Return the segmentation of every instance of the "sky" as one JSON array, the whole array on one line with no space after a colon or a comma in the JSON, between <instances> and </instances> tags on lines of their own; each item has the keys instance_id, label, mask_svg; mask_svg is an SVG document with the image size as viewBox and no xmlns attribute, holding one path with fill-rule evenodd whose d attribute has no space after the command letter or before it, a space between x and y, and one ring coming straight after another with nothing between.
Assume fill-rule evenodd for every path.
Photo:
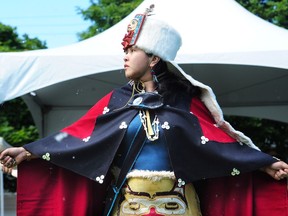
<instances>
[{"instance_id":1,"label":"sky","mask_svg":"<svg viewBox=\"0 0 288 216\"><path fill-rule=\"evenodd\" d=\"M78 42L77 33L84 31L91 25L90 21L85 21L80 14L77 13L77 7L83 9L87 9L91 4L89 0L0 0L0 23L14 27L20 37L24 34L28 34L29 38L37 38L42 41L46 41L47 48L54 48L72 44Z\"/></svg>"}]
</instances>

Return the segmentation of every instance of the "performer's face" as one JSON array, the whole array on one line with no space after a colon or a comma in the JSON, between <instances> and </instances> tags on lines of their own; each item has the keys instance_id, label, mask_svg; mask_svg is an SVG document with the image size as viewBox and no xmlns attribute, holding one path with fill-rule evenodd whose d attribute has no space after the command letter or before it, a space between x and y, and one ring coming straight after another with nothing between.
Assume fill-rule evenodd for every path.
<instances>
[{"instance_id":1,"label":"performer's face","mask_svg":"<svg viewBox=\"0 0 288 216\"><path fill-rule=\"evenodd\" d=\"M125 189L125 200L121 203L119 215L122 216L141 216L173 216L177 215L180 216L199 215L194 213L194 212L190 210L186 203L183 188L174 188L174 182L168 179L155 182L147 181L143 182L143 179L135 179L128 183L129 187Z\"/></svg>"},{"instance_id":2,"label":"performer's face","mask_svg":"<svg viewBox=\"0 0 288 216\"><path fill-rule=\"evenodd\" d=\"M152 80L152 76L150 71L151 65L152 57L148 57L146 53L142 50L134 46L132 46L126 50L126 54L124 58L124 63L125 75L128 79L145 81Z\"/></svg>"}]
</instances>

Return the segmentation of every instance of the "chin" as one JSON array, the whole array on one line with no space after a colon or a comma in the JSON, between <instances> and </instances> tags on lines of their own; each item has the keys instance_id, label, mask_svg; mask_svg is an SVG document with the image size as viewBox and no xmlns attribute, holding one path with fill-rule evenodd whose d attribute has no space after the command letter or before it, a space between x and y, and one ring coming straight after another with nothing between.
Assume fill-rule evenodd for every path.
<instances>
[{"instance_id":1,"label":"chin","mask_svg":"<svg viewBox=\"0 0 288 216\"><path fill-rule=\"evenodd\" d=\"M125 77L129 79L133 78L132 77L131 73L130 75L126 70L125 72Z\"/></svg>"},{"instance_id":2,"label":"chin","mask_svg":"<svg viewBox=\"0 0 288 216\"><path fill-rule=\"evenodd\" d=\"M130 80L135 80L135 77L133 75L125 74L125 77Z\"/></svg>"}]
</instances>

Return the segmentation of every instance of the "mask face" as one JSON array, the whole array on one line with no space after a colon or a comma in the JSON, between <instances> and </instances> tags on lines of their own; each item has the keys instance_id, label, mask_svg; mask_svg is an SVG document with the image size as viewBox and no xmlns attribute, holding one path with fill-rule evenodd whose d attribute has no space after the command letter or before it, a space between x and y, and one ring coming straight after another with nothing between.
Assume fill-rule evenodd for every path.
<instances>
[{"instance_id":1,"label":"mask face","mask_svg":"<svg viewBox=\"0 0 288 216\"><path fill-rule=\"evenodd\" d=\"M127 35L126 33L121 44L123 45L123 49L125 50L132 46L136 44L137 39L140 34L141 29L145 19L146 15L142 14L137 14L130 22L127 28Z\"/></svg>"},{"instance_id":2,"label":"mask face","mask_svg":"<svg viewBox=\"0 0 288 216\"><path fill-rule=\"evenodd\" d=\"M132 178L128 180L128 184L124 190L124 200L120 203L119 210L120 216L133 216L137 215L146 216L173 216L177 215L182 216L196 216L201 215L200 213L198 201L193 186L191 185L180 187L176 186L175 181L171 179L163 179L159 181L152 181L147 179L139 178ZM189 199L185 198L185 193L189 193ZM185 187L190 189L185 189ZM189 200L189 203L186 201Z\"/></svg>"},{"instance_id":3,"label":"mask face","mask_svg":"<svg viewBox=\"0 0 288 216\"><path fill-rule=\"evenodd\" d=\"M138 24L138 19L132 19L128 26L127 31L129 32L130 31L134 31L136 28Z\"/></svg>"}]
</instances>

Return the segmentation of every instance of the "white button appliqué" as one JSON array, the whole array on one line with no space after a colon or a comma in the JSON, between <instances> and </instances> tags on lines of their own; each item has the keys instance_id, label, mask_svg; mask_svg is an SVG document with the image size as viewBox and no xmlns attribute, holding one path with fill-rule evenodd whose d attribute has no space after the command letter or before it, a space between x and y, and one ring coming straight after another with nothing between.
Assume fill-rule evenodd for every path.
<instances>
[{"instance_id":1,"label":"white button appliqu\u00e9","mask_svg":"<svg viewBox=\"0 0 288 216\"><path fill-rule=\"evenodd\" d=\"M201 136L201 144L205 144L210 140L204 136Z\"/></svg>"},{"instance_id":2,"label":"white button appliqu\u00e9","mask_svg":"<svg viewBox=\"0 0 288 216\"><path fill-rule=\"evenodd\" d=\"M49 161L50 161L50 153L45 153L47 154L42 155L42 159Z\"/></svg>"},{"instance_id":3,"label":"white button appliqu\u00e9","mask_svg":"<svg viewBox=\"0 0 288 216\"><path fill-rule=\"evenodd\" d=\"M85 138L83 138L84 143L85 142L88 142L89 141L91 137L89 136Z\"/></svg>"},{"instance_id":4,"label":"white button appliqu\u00e9","mask_svg":"<svg viewBox=\"0 0 288 216\"><path fill-rule=\"evenodd\" d=\"M126 122L122 122L119 127L121 129L126 129L127 127L127 126Z\"/></svg>"},{"instance_id":5,"label":"white button appliqu\u00e9","mask_svg":"<svg viewBox=\"0 0 288 216\"><path fill-rule=\"evenodd\" d=\"M104 175L102 175L97 177L96 176L96 180L99 184L103 184L104 180Z\"/></svg>"},{"instance_id":6,"label":"white button appliqu\u00e9","mask_svg":"<svg viewBox=\"0 0 288 216\"><path fill-rule=\"evenodd\" d=\"M178 187L181 187L185 185L186 184L185 181L183 181L180 177L178 180Z\"/></svg>"},{"instance_id":7,"label":"white button appliqu\u00e9","mask_svg":"<svg viewBox=\"0 0 288 216\"><path fill-rule=\"evenodd\" d=\"M168 122L166 121L160 126L164 129L165 129L169 130L170 128L170 126Z\"/></svg>"},{"instance_id":8,"label":"white button appliqu\u00e9","mask_svg":"<svg viewBox=\"0 0 288 216\"><path fill-rule=\"evenodd\" d=\"M240 171L238 169L234 168L233 169L231 173L232 176L239 175L240 173Z\"/></svg>"},{"instance_id":9,"label":"white button appliqu\u00e9","mask_svg":"<svg viewBox=\"0 0 288 216\"><path fill-rule=\"evenodd\" d=\"M110 111L108 107L104 107L103 114L105 114L109 112Z\"/></svg>"}]
</instances>

